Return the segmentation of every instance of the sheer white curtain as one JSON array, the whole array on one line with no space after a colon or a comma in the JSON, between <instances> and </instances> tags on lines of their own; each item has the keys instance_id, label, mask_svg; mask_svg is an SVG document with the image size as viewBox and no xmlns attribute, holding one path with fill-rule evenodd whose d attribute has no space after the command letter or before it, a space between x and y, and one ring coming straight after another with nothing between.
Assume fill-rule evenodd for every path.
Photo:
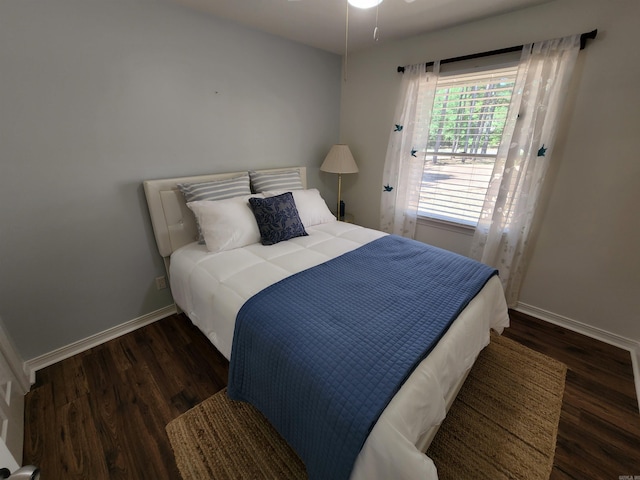
<instances>
[{"instance_id":1,"label":"sheer white curtain","mask_svg":"<svg viewBox=\"0 0 640 480\"><path fill-rule=\"evenodd\" d=\"M509 306L514 306L517 301L526 263L527 245L531 235L531 229L543 182L552 157L557 123L567 92L571 75L580 46L580 35L567 37L533 44L524 47L505 131L513 131L512 136L503 138L482 210L481 216L474 235L470 253L471 257L498 268Z\"/></svg>"},{"instance_id":2,"label":"sheer white curtain","mask_svg":"<svg viewBox=\"0 0 640 480\"><path fill-rule=\"evenodd\" d=\"M431 72L426 72L426 63L406 67L402 79L400 97L394 119L394 124L390 134L383 175L383 191L381 197L381 230L387 232L413 238L415 234L419 197L424 165L425 154L422 150L427 142L428 129L439 70L439 62L436 62Z\"/></svg>"}]
</instances>

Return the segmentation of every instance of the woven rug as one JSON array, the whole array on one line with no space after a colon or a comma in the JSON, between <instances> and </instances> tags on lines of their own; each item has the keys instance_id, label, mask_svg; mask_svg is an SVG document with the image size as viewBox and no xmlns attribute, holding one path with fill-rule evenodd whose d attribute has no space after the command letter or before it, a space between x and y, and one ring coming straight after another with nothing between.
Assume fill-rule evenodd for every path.
<instances>
[{"instance_id":1,"label":"woven rug","mask_svg":"<svg viewBox=\"0 0 640 480\"><path fill-rule=\"evenodd\" d=\"M437 466L440 480L455 479L548 479L552 468L566 372L565 365L504 337L493 336L490 345L481 353L427 453ZM250 405L228 399L226 390L222 390L168 424L166 430L173 449L178 467L184 480L269 479L276 480L307 479L304 464L261 414Z\"/></svg>"}]
</instances>

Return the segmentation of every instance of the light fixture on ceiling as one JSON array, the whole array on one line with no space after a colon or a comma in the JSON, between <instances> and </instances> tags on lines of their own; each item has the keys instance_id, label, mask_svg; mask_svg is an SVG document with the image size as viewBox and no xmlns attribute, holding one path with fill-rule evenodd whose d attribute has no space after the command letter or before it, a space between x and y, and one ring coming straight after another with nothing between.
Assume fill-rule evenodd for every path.
<instances>
[{"instance_id":1,"label":"light fixture on ceiling","mask_svg":"<svg viewBox=\"0 0 640 480\"><path fill-rule=\"evenodd\" d=\"M347 77L348 51L349 23L349 6L361 9L367 9L376 7L376 23L373 32L373 38L375 42L379 41L378 15L379 7L383 0L347 0L346 6L345 33L345 44L344 63L343 70L344 80L346 83ZM404 1L411 2L415 0L406 0Z\"/></svg>"},{"instance_id":2,"label":"light fixture on ceiling","mask_svg":"<svg viewBox=\"0 0 640 480\"><path fill-rule=\"evenodd\" d=\"M348 3L353 6L357 8L366 9L374 7L378 5L383 1L381 0L348 0Z\"/></svg>"}]
</instances>

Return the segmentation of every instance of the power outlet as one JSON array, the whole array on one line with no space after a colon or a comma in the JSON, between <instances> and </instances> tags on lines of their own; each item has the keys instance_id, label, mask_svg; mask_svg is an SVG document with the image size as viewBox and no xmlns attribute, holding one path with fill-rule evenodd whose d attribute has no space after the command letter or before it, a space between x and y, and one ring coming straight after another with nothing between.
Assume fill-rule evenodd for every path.
<instances>
[{"instance_id":1,"label":"power outlet","mask_svg":"<svg viewBox=\"0 0 640 480\"><path fill-rule=\"evenodd\" d=\"M166 277L164 276L159 276L161 277L156 277L155 279L157 290L167 289L167 284Z\"/></svg>"}]
</instances>

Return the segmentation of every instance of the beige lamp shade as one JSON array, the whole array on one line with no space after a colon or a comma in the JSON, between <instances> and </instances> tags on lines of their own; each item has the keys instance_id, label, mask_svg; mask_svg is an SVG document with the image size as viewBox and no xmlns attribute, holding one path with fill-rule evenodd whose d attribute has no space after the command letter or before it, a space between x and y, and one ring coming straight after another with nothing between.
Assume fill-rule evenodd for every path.
<instances>
[{"instance_id":1,"label":"beige lamp shade","mask_svg":"<svg viewBox=\"0 0 640 480\"><path fill-rule=\"evenodd\" d=\"M319 170L326 172L342 174L356 173L359 171L357 165L347 144L334 144L331 148Z\"/></svg>"},{"instance_id":2,"label":"beige lamp shade","mask_svg":"<svg viewBox=\"0 0 640 480\"><path fill-rule=\"evenodd\" d=\"M340 214L341 186L341 178L342 174L347 174L356 173L359 171L357 165L347 144L334 144L331 148L320 168L321 171L338 174L338 192L337 199L336 216L338 220L341 220Z\"/></svg>"}]
</instances>

